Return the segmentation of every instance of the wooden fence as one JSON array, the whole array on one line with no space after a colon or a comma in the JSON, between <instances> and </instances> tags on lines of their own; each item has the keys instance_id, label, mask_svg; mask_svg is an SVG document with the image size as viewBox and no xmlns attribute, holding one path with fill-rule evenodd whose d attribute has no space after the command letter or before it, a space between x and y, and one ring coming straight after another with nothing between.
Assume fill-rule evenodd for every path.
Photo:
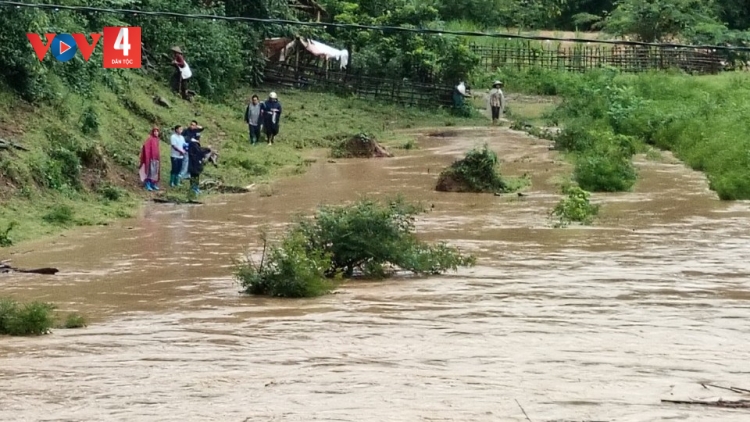
<instances>
[{"instance_id":1,"label":"wooden fence","mask_svg":"<svg viewBox=\"0 0 750 422\"><path fill-rule=\"evenodd\" d=\"M360 98L384 101L405 105L433 107L452 104L451 96L453 87L434 84L412 82L405 79L384 79L365 76L352 72L326 69L325 67L295 65L291 64L279 64L275 63L266 67L265 78L266 83L302 89L320 89L330 92L352 94Z\"/></svg>"},{"instance_id":2,"label":"wooden fence","mask_svg":"<svg viewBox=\"0 0 750 422\"><path fill-rule=\"evenodd\" d=\"M471 45L472 51L480 57L480 68L489 72L504 67L514 67L520 69L534 67L581 72L593 69L611 67L627 72L643 72L651 70L663 70L677 68L691 73L714 74L724 70L732 59L727 54L713 50L693 48L679 48L662 46L656 47L617 44L613 45L591 45L583 44L564 47L551 45L537 41L517 41L491 45Z\"/></svg>"}]
</instances>

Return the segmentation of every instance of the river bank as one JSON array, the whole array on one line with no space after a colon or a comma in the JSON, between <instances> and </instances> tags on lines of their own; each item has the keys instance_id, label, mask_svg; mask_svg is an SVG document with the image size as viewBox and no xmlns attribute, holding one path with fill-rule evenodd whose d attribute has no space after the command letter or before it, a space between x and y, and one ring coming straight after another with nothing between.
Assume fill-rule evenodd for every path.
<instances>
[{"instance_id":1,"label":"river bank","mask_svg":"<svg viewBox=\"0 0 750 422\"><path fill-rule=\"evenodd\" d=\"M277 90L284 108L281 133L274 146L261 145L251 148L243 118L245 104L254 92L264 98L273 88L243 91L221 105L198 99L193 103L184 102L168 91L166 87L147 78L130 76L125 87L118 90L99 86L95 98L81 98L74 90L64 89L57 101L45 106L31 107L6 91L0 93L0 138L14 141L28 150L0 150L0 234L13 222L6 239L15 244L43 236L56 235L72 227L106 225L118 219L135 216L145 201L168 193L186 196L187 186L171 191L163 181L161 192L152 194L143 191L137 183L137 170L140 148L154 121L168 134L175 124L187 125L193 118L206 128L202 141L204 146L210 145L220 152L219 167L208 165L202 179L242 187L253 184L261 190L271 180L305 171L312 159L327 159L324 150L332 145L332 139L361 132L370 133L394 148L408 147L409 139L395 133L397 129L426 126L450 126L473 121L453 117L442 110L423 110L370 102L326 94L288 90ZM168 143L161 144L162 164L162 181L169 180Z\"/></svg>"}]
</instances>

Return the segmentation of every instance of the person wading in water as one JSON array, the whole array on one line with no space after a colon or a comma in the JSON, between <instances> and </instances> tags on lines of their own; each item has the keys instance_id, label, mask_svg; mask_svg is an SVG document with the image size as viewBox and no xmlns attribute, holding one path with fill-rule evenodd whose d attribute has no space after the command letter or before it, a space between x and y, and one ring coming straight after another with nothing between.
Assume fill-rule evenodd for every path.
<instances>
[{"instance_id":1,"label":"person wading in water","mask_svg":"<svg viewBox=\"0 0 750 422\"><path fill-rule=\"evenodd\" d=\"M144 184L144 188L149 191L159 190L158 184L160 179L160 161L159 138L159 128L152 128L149 138L145 142L142 147L140 158L139 174L141 180Z\"/></svg>"},{"instance_id":2,"label":"person wading in water","mask_svg":"<svg viewBox=\"0 0 750 422\"><path fill-rule=\"evenodd\" d=\"M275 92L271 92L267 101L263 105L261 109L264 117L263 120L263 125L267 137L268 145L272 145L276 136L279 132L279 122L282 111L282 108Z\"/></svg>"},{"instance_id":3,"label":"person wading in water","mask_svg":"<svg viewBox=\"0 0 750 422\"><path fill-rule=\"evenodd\" d=\"M253 95L250 103L247 107L245 113L245 120L249 127L250 141L251 145L255 145L260 141L261 121L262 106L259 101L259 97L257 95Z\"/></svg>"}]
</instances>

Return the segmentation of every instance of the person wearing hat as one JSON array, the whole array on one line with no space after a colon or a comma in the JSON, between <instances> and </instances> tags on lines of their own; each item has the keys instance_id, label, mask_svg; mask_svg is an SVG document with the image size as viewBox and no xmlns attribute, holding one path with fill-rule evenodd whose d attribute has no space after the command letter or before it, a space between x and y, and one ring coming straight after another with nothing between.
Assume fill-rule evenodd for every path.
<instances>
[{"instance_id":1,"label":"person wearing hat","mask_svg":"<svg viewBox=\"0 0 750 422\"><path fill-rule=\"evenodd\" d=\"M495 81L489 95L489 102L491 110L492 122L494 124L496 124L500 116L503 112L505 105L505 100L504 95L501 88L505 85L500 81Z\"/></svg>"},{"instance_id":2,"label":"person wearing hat","mask_svg":"<svg viewBox=\"0 0 750 422\"><path fill-rule=\"evenodd\" d=\"M268 99L261 108L261 112L263 116L263 125L267 138L268 145L272 145L275 137L279 132L279 122L282 110L281 104L278 100L276 92L271 92Z\"/></svg>"},{"instance_id":3,"label":"person wearing hat","mask_svg":"<svg viewBox=\"0 0 750 422\"><path fill-rule=\"evenodd\" d=\"M192 75L191 69L185 60L182 52L179 47L172 47L173 57L172 64L177 68L173 79L177 85L176 90L179 92L183 99L189 99L188 90L188 82Z\"/></svg>"}]
</instances>

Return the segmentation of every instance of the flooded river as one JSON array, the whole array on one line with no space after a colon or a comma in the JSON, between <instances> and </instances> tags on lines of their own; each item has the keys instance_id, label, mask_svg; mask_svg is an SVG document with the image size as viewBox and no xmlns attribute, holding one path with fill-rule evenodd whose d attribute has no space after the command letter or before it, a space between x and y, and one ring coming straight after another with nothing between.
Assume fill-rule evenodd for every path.
<instances>
[{"instance_id":1,"label":"flooded river","mask_svg":"<svg viewBox=\"0 0 750 422\"><path fill-rule=\"evenodd\" d=\"M17 275L0 277L0 296L47 300L90 317L91 327L79 330L56 330L52 335L35 338L0 338L0 421L516 421L748 421L750 412L661 403L660 399L738 399L731 393L702 388L700 382L750 388L750 288L749 204L718 201L702 176L675 162L638 160L640 179L632 193L593 196L604 207L598 225L553 230L547 213L559 199L555 183L571 171L540 141L500 129L475 129L419 140L420 148L392 159L319 161L305 175L275 183L272 196L253 194L212 198L203 206L149 206L140 218L107 227L87 229L14 248L13 263L20 267L57 266L63 271L56 276ZM231 277L231 259L256 246L259 226L280 227L298 213L309 213L317 204L346 202L366 193L374 197L402 193L409 199L422 201L433 209L419 223L420 236L430 240L444 239L477 255L479 266L435 278L349 283L336 294L310 300L280 300L241 296ZM501 155L505 175L532 174L533 185L525 197L438 193L433 190L440 169L485 140Z\"/></svg>"}]
</instances>

